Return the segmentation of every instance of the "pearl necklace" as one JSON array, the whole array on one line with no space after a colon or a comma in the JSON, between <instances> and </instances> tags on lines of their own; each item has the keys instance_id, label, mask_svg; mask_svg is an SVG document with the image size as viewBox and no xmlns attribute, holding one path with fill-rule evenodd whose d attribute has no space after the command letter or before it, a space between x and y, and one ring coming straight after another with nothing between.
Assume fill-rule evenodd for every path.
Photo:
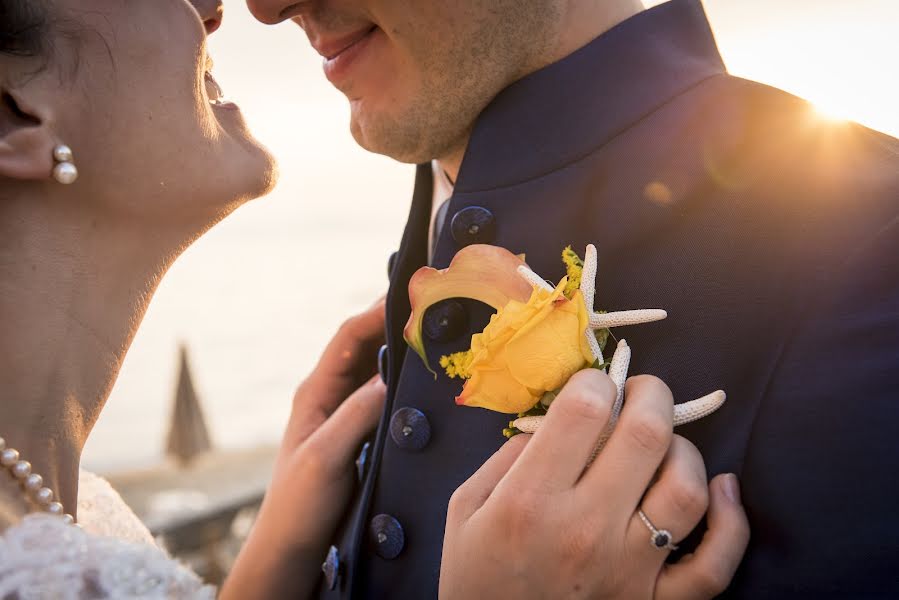
<instances>
[{"instance_id":1,"label":"pearl necklace","mask_svg":"<svg viewBox=\"0 0 899 600\"><path fill-rule=\"evenodd\" d=\"M0 436L0 466L5 467L19 483L23 488L25 496L34 502L43 510L51 514L61 516L66 523L70 524L74 523L74 516L65 513L62 503L53 500L54 494L50 488L43 486L43 479L39 474L33 473L31 464L24 460L20 460L19 452L12 448L7 448L5 440Z\"/></svg>"}]
</instances>

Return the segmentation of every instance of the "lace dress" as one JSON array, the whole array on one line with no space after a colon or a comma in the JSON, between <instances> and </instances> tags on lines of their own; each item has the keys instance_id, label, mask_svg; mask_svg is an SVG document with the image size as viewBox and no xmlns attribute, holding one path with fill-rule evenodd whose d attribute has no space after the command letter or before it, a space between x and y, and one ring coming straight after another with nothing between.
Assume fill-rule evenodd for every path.
<instances>
[{"instance_id":1,"label":"lace dress","mask_svg":"<svg viewBox=\"0 0 899 600\"><path fill-rule=\"evenodd\" d=\"M150 533L105 480L82 471L79 486L79 518L82 528L64 524L59 518L44 514L32 514L0 535L0 600L27 600L162 599L213 599L216 591L210 586L205 586L194 573L170 557L156 545Z\"/></svg>"}]
</instances>

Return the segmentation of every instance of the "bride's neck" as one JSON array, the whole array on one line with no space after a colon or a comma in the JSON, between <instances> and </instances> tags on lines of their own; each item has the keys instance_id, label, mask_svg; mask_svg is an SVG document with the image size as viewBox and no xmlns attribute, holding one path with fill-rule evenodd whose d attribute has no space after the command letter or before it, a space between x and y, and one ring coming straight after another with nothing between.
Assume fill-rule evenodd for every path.
<instances>
[{"instance_id":1,"label":"bride's neck","mask_svg":"<svg viewBox=\"0 0 899 600\"><path fill-rule=\"evenodd\" d=\"M109 394L127 350L160 279L180 251L197 235L196 231L171 231L171 227L149 226L134 217L91 214L81 206L62 206L32 198L6 200L0 206L0 321L4 324L0 341L0 436L41 474L67 512L75 514L80 456L87 438ZM0 531L9 519L23 516L27 510L20 489L6 473L0 473Z\"/></svg>"}]
</instances>

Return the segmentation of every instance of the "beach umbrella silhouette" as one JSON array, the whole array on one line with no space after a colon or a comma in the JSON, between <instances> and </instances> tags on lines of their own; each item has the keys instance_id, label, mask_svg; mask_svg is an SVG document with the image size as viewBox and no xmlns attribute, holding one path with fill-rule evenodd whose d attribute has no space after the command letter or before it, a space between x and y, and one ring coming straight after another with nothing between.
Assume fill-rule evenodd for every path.
<instances>
[{"instance_id":1,"label":"beach umbrella silhouette","mask_svg":"<svg viewBox=\"0 0 899 600\"><path fill-rule=\"evenodd\" d=\"M182 466L187 466L200 455L212 449L212 444L198 395L194 386L189 364L186 346L180 345L180 365L172 415L166 445L166 453L172 457Z\"/></svg>"}]
</instances>

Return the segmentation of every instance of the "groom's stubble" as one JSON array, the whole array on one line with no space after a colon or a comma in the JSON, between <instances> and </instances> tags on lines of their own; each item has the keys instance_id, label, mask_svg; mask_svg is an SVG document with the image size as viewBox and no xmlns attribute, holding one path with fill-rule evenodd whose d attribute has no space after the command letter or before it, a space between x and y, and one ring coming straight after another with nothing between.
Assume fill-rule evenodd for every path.
<instances>
[{"instance_id":1,"label":"groom's stubble","mask_svg":"<svg viewBox=\"0 0 899 600\"><path fill-rule=\"evenodd\" d=\"M408 163L420 163L447 156L464 148L476 118L499 92L517 79L543 65L553 46L561 18L558 0L471 0L447 4L430 1L407 2L388 0L373 3L368 14L386 34L388 59L392 65L390 76L376 82L351 81L340 87L351 102L351 133L363 148ZM324 23L341 17L322 13L308 17Z\"/></svg>"}]
</instances>

